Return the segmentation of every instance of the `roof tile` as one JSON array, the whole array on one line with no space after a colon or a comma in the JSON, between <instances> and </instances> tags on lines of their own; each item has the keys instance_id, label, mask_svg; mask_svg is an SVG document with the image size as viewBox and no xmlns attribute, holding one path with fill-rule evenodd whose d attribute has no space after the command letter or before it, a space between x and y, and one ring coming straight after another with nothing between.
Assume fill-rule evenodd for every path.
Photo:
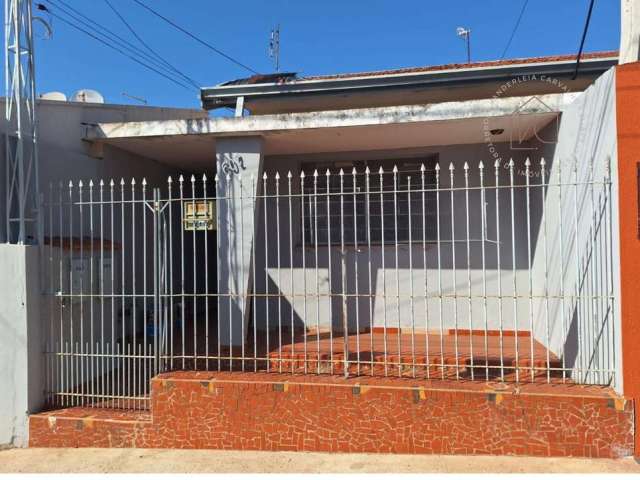
<instances>
[{"instance_id":1,"label":"roof tile","mask_svg":"<svg viewBox=\"0 0 640 480\"><path fill-rule=\"evenodd\" d=\"M428 72L433 71L462 69L477 68L536 63L549 63L576 59L576 54L568 55L545 56L489 61L466 63L456 63L432 66L413 67L387 70L327 75L309 76L298 78L298 80L323 80L381 76ZM618 55L618 51L604 51L600 52L585 53L580 57L583 59L592 59L613 57Z\"/></svg>"}]
</instances>

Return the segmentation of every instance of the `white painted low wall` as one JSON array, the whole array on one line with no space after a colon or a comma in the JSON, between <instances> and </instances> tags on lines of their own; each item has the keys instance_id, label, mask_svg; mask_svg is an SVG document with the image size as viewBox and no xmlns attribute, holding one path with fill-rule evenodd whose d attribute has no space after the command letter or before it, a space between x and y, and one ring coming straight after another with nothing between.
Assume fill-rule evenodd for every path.
<instances>
[{"instance_id":1,"label":"white painted low wall","mask_svg":"<svg viewBox=\"0 0 640 480\"><path fill-rule=\"evenodd\" d=\"M536 285L546 286L549 292L559 292L562 278L567 296L575 294L577 271L581 277L578 296L593 297L597 294L609 294L609 288L602 289L599 282L607 275L605 268L613 270L608 273L613 280L613 302L608 306L604 300L595 299L576 301L551 298L547 304L536 302L534 312L535 338L557 354L564 354L569 365L575 364L597 368L617 369L616 388L620 387L620 365L615 365L615 359L621 358L619 345L618 278L619 247L618 243L617 144L615 99L615 70L611 69L584 92L563 112L557 143L553 149L547 149L551 179L558 184L558 168L564 186L561 200L558 188L552 187L548 190L545 203L548 250L546 283L544 269L545 258L541 250L537 252L533 266L533 276ZM611 191L602 185L592 190L584 184L591 178L596 182L604 182L607 161L610 165ZM600 204L610 209L612 223L607 226L608 213L598 212ZM611 258L607 261L602 257L608 248L605 242L611 242ZM574 169L576 165L579 186L576 197ZM537 245L542 245L544 235L541 229L537 236ZM560 224L565 228L561 244L560 240ZM561 218L558 213L560 202L563 213ZM578 233L574 230L578 214Z\"/></svg>"},{"instance_id":2,"label":"white painted low wall","mask_svg":"<svg viewBox=\"0 0 640 480\"><path fill-rule=\"evenodd\" d=\"M0 244L0 393L0 445L28 446L28 413L39 411L43 404L44 374L43 338L41 321L39 313L41 296L39 286L39 256L38 247L16 245Z\"/></svg>"}]
</instances>

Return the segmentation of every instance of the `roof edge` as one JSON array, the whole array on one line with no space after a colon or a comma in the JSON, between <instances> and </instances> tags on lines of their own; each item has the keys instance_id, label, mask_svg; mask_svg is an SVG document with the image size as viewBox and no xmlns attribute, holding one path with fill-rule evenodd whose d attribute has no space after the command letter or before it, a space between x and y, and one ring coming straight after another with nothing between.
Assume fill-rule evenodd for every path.
<instances>
[{"instance_id":1,"label":"roof edge","mask_svg":"<svg viewBox=\"0 0 640 480\"><path fill-rule=\"evenodd\" d=\"M454 64L418 69L391 70L380 75L336 77L309 77L287 82L231 85L221 85L201 89L201 101L204 109L213 109L223 107L233 107L237 98L242 97L247 101L276 96L319 95L350 91L422 86L432 84L456 84L501 79L523 75L542 74L566 77L573 74L575 67L575 56L556 56L554 57L533 57L528 59L490 62L478 62L471 64ZM617 52L598 52L585 55L581 61L581 73L591 75L603 73L617 63Z\"/></svg>"}]
</instances>

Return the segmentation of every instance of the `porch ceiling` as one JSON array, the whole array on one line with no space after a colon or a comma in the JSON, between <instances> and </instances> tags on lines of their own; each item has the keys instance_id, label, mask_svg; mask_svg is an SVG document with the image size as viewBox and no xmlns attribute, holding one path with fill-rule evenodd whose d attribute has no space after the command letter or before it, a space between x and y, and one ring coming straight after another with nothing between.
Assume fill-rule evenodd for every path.
<instances>
[{"instance_id":1,"label":"porch ceiling","mask_svg":"<svg viewBox=\"0 0 640 480\"><path fill-rule=\"evenodd\" d=\"M213 167L217 136L263 136L265 144L265 155L280 155L390 149L459 144L473 144L485 141L485 130L490 129L504 129L503 133L492 138L495 143L507 141L511 138L527 139L556 118L579 93L542 95L531 102L532 97L517 97L422 105L290 114L251 116L240 118L210 118L197 120L181 120L100 124L90 131L86 140L96 143L108 144L180 169L199 170Z\"/></svg>"}]
</instances>

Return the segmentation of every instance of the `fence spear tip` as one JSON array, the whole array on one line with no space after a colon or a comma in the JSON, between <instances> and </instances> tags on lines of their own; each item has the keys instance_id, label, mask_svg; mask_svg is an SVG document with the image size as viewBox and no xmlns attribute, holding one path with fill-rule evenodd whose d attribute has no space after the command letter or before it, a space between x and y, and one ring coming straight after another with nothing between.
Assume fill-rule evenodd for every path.
<instances>
[{"instance_id":1,"label":"fence spear tip","mask_svg":"<svg viewBox=\"0 0 640 480\"><path fill-rule=\"evenodd\" d=\"M290 170L289 170L287 174L287 178L292 178L293 175L292 174Z\"/></svg>"},{"instance_id":2,"label":"fence spear tip","mask_svg":"<svg viewBox=\"0 0 640 480\"><path fill-rule=\"evenodd\" d=\"M275 178L277 180L281 179L280 178L280 176L279 171L276 171L274 179Z\"/></svg>"},{"instance_id":3,"label":"fence spear tip","mask_svg":"<svg viewBox=\"0 0 640 480\"><path fill-rule=\"evenodd\" d=\"M483 168L484 170L484 164L482 160L480 160L478 167L478 168L482 170Z\"/></svg>"},{"instance_id":4,"label":"fence spear tip","mask_svg":"<svg viewBox=\"0 0 640 480\"><path fill-rule=\"evenodd\" d=\"M385 173L384 172L384 170L382 166L380 166L378 173L381 174Z\"/></svg>"},{"instance_id":5,"label":"fence spear tip","mask_svg":"<svg viewBox=\"0 0 640 480\"><path fill-rule=\"evenodd\" d=\"M266 172L264 172L263 175L263 180L267 180L268 176Z\"/></svg>"},{"instance_id":6,"label":"fence spear tip","mask_svg":"<svg viewBox=\"0 0 640 480\"><path fill-rule=\"evenodd\" d=\"M179 182L182 183L184 182L184 177L181 173L179 177Z\"/></svg>"},{"instance_id":7,"label":"fence spear tip","mask_svg":"<svg viewBox=\"0 0 640 480\"><path fill-rule=\"evenodd\" d=\"M370 168L367 166L365 169L365 174L368 175L370 174Z\"/></svg>"},{"instance_id":8,"label":"fence spear tip","mask_svg":"<svg viewBox=\"0 0 640 480\"><path fill-rule=\"evenodd\" d=\"M142 185L145 186L147 185L146 177L143 177L142 181Z\"/></svg>"},{"instance_id":9,"label":"fence spear tip","mask_svg":"<svg viewBox=\"0 0 640 480\"><path fill-rule=\"evenodd\" d=\"M121 178L120 185L123 186L125 185L125 181L124 178Z\"/></svg>"},{"instance_id":10,"label":"fence spear tip","mask_svg":"<svg viewBox=\"0 0 640 480\"><path fill-rule=\"evenodd\" d=\"M352 175L356 176L355 175L357 174L357 170L355 166L354 166L352 170Z\"/></svg>"},{"instance_id":11,"label":"fence spear tip","mask_svg":"<svg viewBox=\"0 0 640 480\"><path fill-rule=\"evenodd\" d=\"M531 162L529 157L527 157L525 161L525 166L528 167L531 165Z\"/></svg>"},{"instance_id":12,"label":"fence spear tip","mask_svg":"<svg viewBox=\"0 0 640 480\"><path fill-rule=\"evenodd\" d=\"M420 171L423 172L427 171L426 170L426 168L423 162L420 167Z\"/></svg>"},{"instance_id":13,"label":"fence spear tip","mask_svg":"<svg viewBox=\"0 0 640 480\"><path fill-rule=\"evenodd\" d=\"M314 177L318 177L319 173L318 175L318 171L319 170L315 169L313 175Z\"/></svg>"},{"instance_id":14,"label":"fence spear tip","mask_svg":"<svg viewBox=\"0 0 640 480\"><path fill-rule=\"evenodd\" d=\"M83 183L82 180L79 180L78 185L78 187L82 188L83 187Z\"/></svg>"},{"instance_id":15,"label":"fence spear tip","mask_svg":"<svg viewBox=\"0 0 640 480\"><path fill-rule=\"evenodd\" d=\"M498 159L496 159L494 163L494 167L497 169L500 165L500 160Z\"/></svg>"},{"instance_id":16,"label":"fence spear tip","mask_svg":"<svg viewBox=\"0 0 640 480\"><path fill-rule=\"evenodd\" d=\"M93 187L94 185L94 183L92 179L90 179L89 183L89 187Z\"/></svg>"},{"instance_id":17,"label":"fence spear tip","mask_svg":"<svg viewBox=\"0 0 640 480\"><path fill-rule=\"evenodd\" d=\"M73 182L70 180L68 185L70 188L73 187Z\"/></svg>"},{"instance_id":18,"label":"fence spear tip","mask_svg":"<svg viewBox=\"0 0 640 480\"><path fill-rule=\"evenodd\" d=\"M301 170L300 177L301 178L305 178L305 174L304 170Z\"/></svg>"},{"instance_id":19,"label":"fence spear tip","mask_svg":"<svg viewBox=\"0 0 640 480\"><path fill-rule=\"evenodd\" d=\"M103 185L104 187L104 183L103 179L100 179L99 185L102 187Z\"/></svg>"},{"instance_id":20,"label":"fence spear tip","mask_svg":"<svg viewBox=\"0 0 640 480\"><path fill-rule=\"evenodd\" d=\"M115 186L115 181L112 179L111 179L109 184L111 187Z\"/></svg>"},{"instance_id":21,"label":"fence spear tip","mask_svg":"<svg viewBox=\"0 0 640 480\"><path fill-rule=\"evenodd\" d=\"M173 183L172 176L168 176L168 180L167 180L169 184L172 184Z\"/></svg>"},{"instance_id":22,"label":"fence spear tip","mask_svg":"<svg viewBox=\"0 0 640 480\"><path fill-rule=\"evenodd\" d=\"M207 178L205 173L203 173L202 177L202 181L205 182L207 181Z\"/></svg>"},{"instance_id":23,"label":"fence spear tip","mask_svg":"<svg viewBox=\"0 0 640 480\"><path fill-rule=\"evenodd\" d=\"M131 184L133 187L136 183L135 178L132 178L131 180Z\"/></svg>"},{"instance_id":24,"label":"fence spear tip","mask_svg":"<svg viewBox=\"0 0 640 480\"><path fill-rule=\"evenodd\" d=\"M449 169L450 171L454 171L455 170L455 166L454 166L453 162L450 162Z\"/></svg>"},{"instance_id":25,"label":"fence spear tip","mask_svg":"<svg viewBox=\"0 0 640 480\"><path fill-rule=\"evenodd\" d=\"M398 171L397 165L394 164L392 171L395 175L396 173L397 175Z\"/></svg>"},{"instance_id":26,"label":"fence spear tip","mask_svg":"<svg viewBox=\"0 0 640 480\"><path fill-rule=\"evenodd\" d=\"M331 174L329 169L327 169L325 174L328 178L330 175Z\"/></svg>"},{"instance_id":27,"label":"fence spear tip","mask_svg":"<svg viewBox=\"0 0 640 480\"><path fill-rule=\"evenodd\" d=\"M463 169L466 170L470 169L469 168L468 162L465 161L464 166L463 164Z\"/></svg>"},{"instance_id":28,"label":"fence spear tip","mask_svg":"<svg viewBox=\"0 0 640 480\"><path fill-rule=\"evenodd\" d=\"M438 161L435 166L435 169L437 172L440 171L440 166Z\"/></svg>"},{"instance_id":29,"label":"fence spear tip","mask_svg":"<svg viewBox=\"0 0 640 480\"><path fill-rule=\"evenodd\" d=\"M192 174L190 179L192 183L195 183L196 179L194 174Z\"/></svg>"},{"instance_id":30,"label":"fence spear tip","mask_svg":"<svg viewBox=\"0 0 640 480\"><path fill-rule=\"evenodd\" d=\"M509 168L513 168L515 163L514 164L513 158L510 158L509 162L508 164Z\"/></svg>"},{"instance_id":31,"label":"fence spear tip","mask_svg":"<svg viewBox=\"0 0 640 480\"><path fill-rule=\"evenodd\" d=\"M340 176L344 176L344 171L341 167L339 173Z\"/></svg>"},{"instance_id":32,"label":"fence spear tip","mask_svg":"<svg viewBox=\"0 0 640 480\"><path fill-rule=\"evenodd\" d=\"M544 157L541 157L540 164L541 166L545 166L546 165L546 161L545 161Z\"/></svg>"}]
</instances>

